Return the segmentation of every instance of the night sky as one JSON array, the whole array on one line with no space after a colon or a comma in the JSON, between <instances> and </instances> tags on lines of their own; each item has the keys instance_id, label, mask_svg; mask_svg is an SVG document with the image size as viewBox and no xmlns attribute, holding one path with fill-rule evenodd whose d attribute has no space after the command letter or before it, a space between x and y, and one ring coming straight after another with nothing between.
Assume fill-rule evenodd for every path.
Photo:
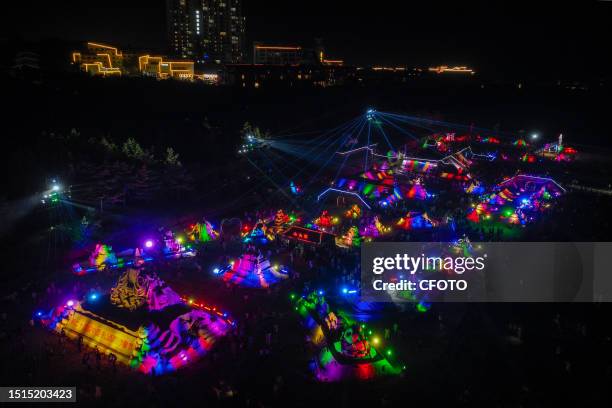
<instances>
[{"instance_id":1,"label":"night sky","mask_svg":"<svg viewBox=\"0 0 612 408\"><path fill-rule=\"evenodd\" d=\"M329 57L344 59L348 64L468 65L490 73L534 72L564 75L607 74L610 70L606 64L612 35L612 1L582 1L570 6L561 2L545 6L533 6L528 3L512 2L421 2L418 6L411 1L278 1L245 0L243 4L247 23L247 45L255 40L273 43L312 45L314 38L322 37ZM165 0L106 0L101 2L66 1L22 2L19 8L3 14L3 37L19 36L34 40L49 38L80 41L85 40L103 41L123 46L163 51L165 44Z\"/></svg>"}]
</instances>

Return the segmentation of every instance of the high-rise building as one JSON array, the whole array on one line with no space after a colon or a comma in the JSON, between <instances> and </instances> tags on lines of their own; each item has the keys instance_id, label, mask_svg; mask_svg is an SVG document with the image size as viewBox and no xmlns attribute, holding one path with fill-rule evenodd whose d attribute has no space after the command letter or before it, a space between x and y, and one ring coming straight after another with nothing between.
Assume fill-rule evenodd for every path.
<instances>
[{"instance_id":1,"label":"high-rise building","mask_svg":"<svg viewBox=\"0 0 612 408\"><path fill-rule=\"evenodd\" d=\"M169 47L170 53L176 57L193 59L197 62L236 63L242 62L244 58L244 44L245 20L242 14L241 0L167 0L167 24Z\"/></svg>"}]
</instances>

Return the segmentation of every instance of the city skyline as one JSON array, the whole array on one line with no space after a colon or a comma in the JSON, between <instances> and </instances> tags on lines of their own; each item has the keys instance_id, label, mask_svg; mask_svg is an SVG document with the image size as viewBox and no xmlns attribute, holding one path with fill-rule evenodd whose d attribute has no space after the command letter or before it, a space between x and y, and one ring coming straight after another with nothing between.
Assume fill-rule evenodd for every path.
<instances>
[{"instance_id":1,"label":"city skyline","mask_svg":"<svg viewBox=\"0 0 612 408\"><path fill-rule=\"evenodd\" d=\"M559 5L549 8L506 3L476 7L470 3L458 5L412 5L408 11L392 2L381 2L376 9L334 6L314 1L300 9L281 3L256 4L246 1L243 5L246 22L245 48L248 55L254 41L271 44L295 44L311 48L320 37L327 52L353 65L466 65L475 67L479 72L496 72L503 76L526 72L568 76L574 74L605 72L605 44L612 30L606 22L612 13L612 7L604 2L594 2L577 6ZM35 40L54 38L70 41L101 41L122 46L163 51L167 51L165 0L154 2L133 1L127 6L119 2L110 1L91 7L77 4L41 5L40 12L30 16L28 9L15 10L4 26L6 38L19 37ZM15 27L13 21L22 21L28 15L30 23ZM397 12L383 16L379 14L395 7ZM589 20L587 27L581 23Z\"/></svg>"}]
</instances>

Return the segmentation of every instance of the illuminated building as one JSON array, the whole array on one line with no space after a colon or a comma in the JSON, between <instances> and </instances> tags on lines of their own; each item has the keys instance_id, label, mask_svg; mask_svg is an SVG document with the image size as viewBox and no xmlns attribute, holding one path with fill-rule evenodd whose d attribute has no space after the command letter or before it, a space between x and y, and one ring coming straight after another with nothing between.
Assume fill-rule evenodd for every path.
<instances>
[{"instance_id":1,"label":"illuminated building","mask_svg":"<svg viewBox=\"0 0 612 408\"><path fill-rule=\"evenodd\" d=\"M303 58L303 52L301 46L290 46L264 45L259 43L255 43L253 49L253 61L255 64L278 65L297 65L301 63Z\"/></svg>"},{"instance_id":2,"label":"illuminated building","mask_svg":"<svg viewBox=\"0 0 612 408\"><path fill-rule=\"evenodd\" d=\"M298 87L323 87L347 84L356 81L355 68L342 66L328 65L305 65L301 64L285 65L243 64L228 64L226 67L226 74L225 83L243 88L254 88L283 87L287 88Z\"/></svg>"},{"instance_id":3,"label":"illuminated building","mask_svg":"<svg viewBox=\"0 0 612 408\"><path fill-rule=\"evenodd\" d=\"M194 78L201 80L208 84L215 85L219 84L220 80L220 77L218 73L201 73L197 74L194 74Z\"/></svg>"},{"instance_id":4,"label":"illuminated building","mask_svg":"<svg viewBox=\"0 0 612 408\"><path fill-rule=\"evenodd\" d=\"M338 59L326 59L320 39L316 39L316 48L305 48L295 45L266 45L261 43L255 42L253 46L253 64L274 65L319 65L342 66L344 62Z\"/></svg>"},{"instance_id":5,"label":"illuminated building","mask_svg":"<svg viewBox=\"0 0 612 408\"><path fill-rule=\"evenodd\" d=\"M335 60L323 59L322 61L323 65L342 66L343 66L344 62L343 60Z\"/></svg>"},{"instance_id":6,"label":"illuminated building","mask_svg":"<svg viewBox=\"0 0 612 408\"><path fill-rule=\"evenodd\" d=\"M218 73L209 69L198 72L194 71L195 62L191 60L170 59L164 56L144 54L140 55L133 53L123 53L114 47L100 43L88 42L82 51L73 51L71 58L73 64L89 74L97 76L111 76L116 75L153 77L159 79L200 80L209 84L218 84L220 77Z\"/></svg>"},{"instance_id":7,"label":"illuminated building","mask_svg":"<svg viewBox=\"0 0 612 408\"><path fill-rule=\"evenodd\" d=\"M166 12L168 43L168 49L175 55L184 58L192 57L194 54L193 30L190 22L191 12L191 8L186 0L167 0L166 5Z\"/></svg>"},{"instance_id":8,"label":"illuminated building","mask_svg":"<svg viewBox=\"0 0 612 408\"><path fill-rule=\"evenodd\" d=\"M308 48L298 45L265 44L256 42L253 45L253 64L226 64L226 83L245 88L292 87L300 87L309 86L324 87L345 84L355 81L356 76L354 67L345 67L342 60L336 59L326 59L321 39L315 39L314 47Z\"/></svg>"},{"instance_id":9,"label":"illuminated building","mask_svg":"<svg viewBox=\"0 0 612 408\"><path fill-rule=\"evenodd\" d=\"M93 42L87 42L85 51L81 52L76 51L72 53L72 63L79 65L82 70L92 75L101 76L122 75L123 55L117 48L111 46Z\"/></svg>"},{"instance_id":10,"label":"illuminated building","mask_svg":"<svg viewBox=\"0 0 612 408\"><path fill-rule=\"evenodd\" d=\"M371 69L374 71L379 71L398 72L402 72L406 71L406 69L408 68L399 66L400 67L395 67L377 66L373 66Z\"/></svg>"},{"instance_id":11,"label":"illuminated building","mask_svg":"<svg viewBox=\"0 0 612 408\"><path fill-rule=\"evenodd\" d=\"M167 29L170 52L175 56L182 58L189 58L201 63L207 62L216 63L241 63L244 58L244 45L245 20L242 15L241 0L166 0Z\"/></svg>"},{"instance_id":12,"label":"illuminated building","mask_svg":"<svg viewBox=\"0 0 612 408\"><path fill-rule=\"evenodd\" d=\"M317 63L324 65L331 66L343 66L345 61L338 59L327 59L325 56L324 50L321 39L315 39L316 45L314 50L315 56Z\"/></svg>"},{"instance_id":13,"label":"illuminated building","mask_svg":"<svg viewBox=\"0 0 612 408\"><path fill-rule=\"evenodd\" d=\"M471 69L465 66L461 66L449 67L444 65L440 65L442 66L428 68L428 71L433 72L440 74L447 73L458 73L471 74L475 74L475 72Z\"/></svg>"},{"instance_id":14,"label":"illuminated building","mask_svg":"<svg viewBox=\"0 0 612 408\"><path fill-rule=\"evenodd\" d=\"M176 61L164 60L164 58L160 56L143 55L138 58L139 72L146 76L152 76L161 79L171 78L176 79L190 80L194 79L194 61Z\"/></svg>"},{"instance_id":15,"label":"illuminated building","mask_svg":"<svg viewBox=\"0 0 612 408\"><path fill-rule=\"evenodd\" d=\"M421 76L421 69L417 68L411 68L404 66L373 66L371 67L362 67L357 70L358 77L358 81L362 83L378 85L386 83L406 83L412 81Z\"/></svg>"}]
</instances>

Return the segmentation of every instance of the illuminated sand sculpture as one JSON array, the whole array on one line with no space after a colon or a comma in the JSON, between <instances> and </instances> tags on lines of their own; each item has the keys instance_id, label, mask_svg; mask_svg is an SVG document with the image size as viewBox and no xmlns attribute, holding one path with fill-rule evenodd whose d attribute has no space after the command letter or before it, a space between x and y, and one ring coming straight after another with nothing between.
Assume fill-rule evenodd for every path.
<instances>
[{"instance_id":1,"label":"illuminated sand sculpture","mask_svg":"<svg viewBox=\"0 0 612 408\"><path fill-rule=\"evenodd\" d=\"M142 372L160 374L178 369L203 356L214 346L215 342L229 332L234 323L226 314L213 307L182 298L157 277L147 275L134 268L128 268L120 277L108 296L89 297L81 301L70 300L40 318L42 324L62 335L78 341L89 347L98 349L102 353L115 356L117 361L130 366Z\"/></svg>"}]
</instances>

